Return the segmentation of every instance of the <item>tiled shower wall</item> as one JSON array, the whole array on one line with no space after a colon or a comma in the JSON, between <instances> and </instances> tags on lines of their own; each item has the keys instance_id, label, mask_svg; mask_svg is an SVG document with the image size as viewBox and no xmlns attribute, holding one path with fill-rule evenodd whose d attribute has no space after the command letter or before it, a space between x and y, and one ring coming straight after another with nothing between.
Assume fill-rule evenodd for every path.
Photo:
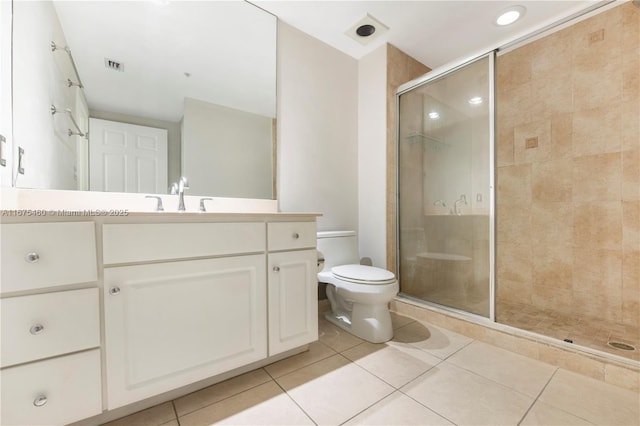
<instances>
[{"instance_id":1,"label":"tiled shower wall","mask_svg":"<svg viewBox=\"0 0 640 426\"><path fill-rule=\"evenodd\" d=\"M569 315L637 326L640 320L640 9L628 2L497 57L497 314L500 321L500 305L505 302L524 304Z\"/></svg>"}]
</instances>

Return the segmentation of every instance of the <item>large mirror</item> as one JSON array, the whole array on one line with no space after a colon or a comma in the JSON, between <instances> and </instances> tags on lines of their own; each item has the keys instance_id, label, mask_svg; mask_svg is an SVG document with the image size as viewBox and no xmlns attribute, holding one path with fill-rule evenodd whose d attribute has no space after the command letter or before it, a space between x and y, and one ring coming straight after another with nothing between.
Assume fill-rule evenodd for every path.
<instances>
[{"instance_id":1,"label":"large mirror","mask_svg":"<svg viewBox=\"0 0 640 426\"><path fill-rule=\"evenodd\" d=\"M18 187L153 193L166 193L173 182L183 175L189 179L189 195L275 199L276 59L276 17L244 1L13 1L13 100L14 150L22 149L21 174L15 166L14 185Z\"/></svg>"}]
</instances>

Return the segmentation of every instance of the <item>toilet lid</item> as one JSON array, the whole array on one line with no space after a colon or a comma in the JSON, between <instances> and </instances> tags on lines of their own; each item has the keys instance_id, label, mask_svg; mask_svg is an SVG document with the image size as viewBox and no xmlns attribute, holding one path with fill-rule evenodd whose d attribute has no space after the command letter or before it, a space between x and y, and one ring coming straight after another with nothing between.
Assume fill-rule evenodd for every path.
<instances>
[{"instance_id":1,"label":"toilet lid","mask_svg":"<svg viewBox=\"0 0 640 426\"><path fill-rule=\"evenodd\" d=\"M395 275L390 271L380 268L364 265L352 264L350 265L344 265L333 267L331 270L333 274L339 278L354 282L365 282L371 284L386 284L395 281Z\"/></svg>"}]
</instances>

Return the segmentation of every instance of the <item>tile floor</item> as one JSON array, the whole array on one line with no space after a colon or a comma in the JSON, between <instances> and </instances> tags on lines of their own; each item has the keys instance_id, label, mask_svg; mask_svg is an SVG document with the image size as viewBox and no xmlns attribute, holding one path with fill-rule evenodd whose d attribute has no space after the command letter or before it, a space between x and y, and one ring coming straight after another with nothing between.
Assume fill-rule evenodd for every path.
<instances>
[{"instance_id":1,"label":"tile floor","mask_svg":"<svg viewBox=\"0 0 640 426\"><path fill-rule=\"evenodd\" d=\"M640 326L633 326L607 322L599 319L591 319L567 315L554 311L540 309L529 305L509 303L502 301L498 301L496 309L496 318L497 322L562 340L571 339L574 344L599 350L635 360L640 362ZM610 341L619 342L633 346L635 350L623 350L614 348L608 345Z\"/></svg>"},{"instance_id":2,"label":"tile floor","mask_svg":"<svg viewBox=\"0 0 640 426\"><path fill-rule=\"evenodd\" d=\"M393 314L395 339L384 344L370 344L343 331L319 317L319 341L311 344L308 351L163 404L112 422L108 426L137 425L148 426L231 424L264 425L354 425L358 424L379 425L640 425L640 395L635 393L503 350L438 327Z\"/></svg>"}]
</instances>

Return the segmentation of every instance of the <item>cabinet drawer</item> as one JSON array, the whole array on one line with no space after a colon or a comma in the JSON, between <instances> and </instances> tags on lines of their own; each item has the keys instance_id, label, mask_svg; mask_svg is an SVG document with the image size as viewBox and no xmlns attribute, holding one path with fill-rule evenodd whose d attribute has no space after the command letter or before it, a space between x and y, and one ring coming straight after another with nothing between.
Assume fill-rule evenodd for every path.
<instances>
[{"instance_id":1,"label":"cabinet drawer","mask_svg":"<svg viewBox=\"0 0 640 426\"><path fill-rule=\"evenodd\" d=\"M66 424L102 413L100 350L93 350L76 354L5 369L0 372L2 413L0 423L4 425L53 425Z\"/></svg>"},{"instance_id":2,"label":"cabinet drawer","mask_svg":"<svg viewBox=\"0 0 640 426\"><path fill-rule=\"evenodd\" d=\"M286 250L294 250L304 248L316 248L316 222L275 222L268 224L268 247L269 251Z\"/></svg>"},{"instance_id":3,"label":"cabinet drawer","mask_svg":"<svg viewBox=\"0 0 640 426\"><path fill-rule=\"evenodd\" d=\"M2 282L1 291L6 292L18 291L70 284L97 281L95 232L93 222L68 222L62 223L3 224L0 233L2 255L1 264L2 268L1 277Z\"/></svg>"},{"instance_id":4,"label":"cabinet drawer","mask_svg":"<svg viewBox=\"0 0 640 426\"><path fill-rule=\"evenodd\" d=\"M0 363L2 367L99 346L100 340L98 288L86 289L3 299L0 302L2 342Z\"/></svg>"},{"instance_id":5,"label":"cabinet drawer","mask_svg":"<svg viewBox=\"0 0 640 426\"><path fill-rule=\"evenodd\" d=\"M265 223L181 223L179 224L139 224L103 225L104 265L112 264L223 255L259 252L265 251Z\"/></svg>"}]
</instances>

